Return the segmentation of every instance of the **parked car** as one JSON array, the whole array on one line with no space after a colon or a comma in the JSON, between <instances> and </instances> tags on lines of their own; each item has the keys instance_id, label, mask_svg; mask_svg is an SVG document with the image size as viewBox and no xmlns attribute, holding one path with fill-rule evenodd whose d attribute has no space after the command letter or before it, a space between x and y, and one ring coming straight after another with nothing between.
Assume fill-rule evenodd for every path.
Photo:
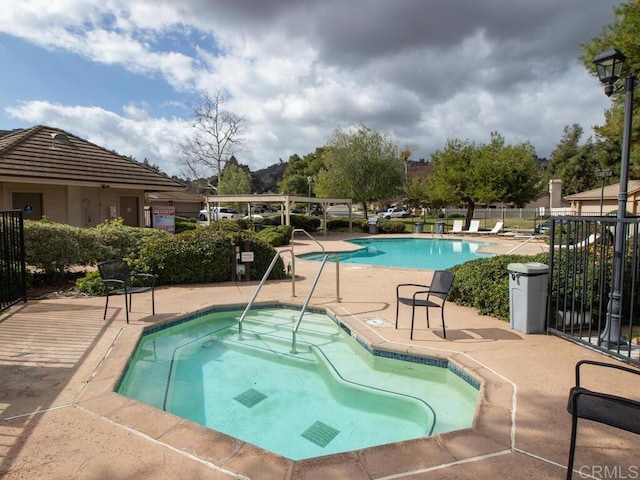
<instances>
[{"instance_id":1,"label":"parked car","mask_svg":"<svg viewBox=\"0 0 640 480\"><path fill-rule=\"evenodd\" d=\"M206 209L199 211L197 219L195 224L202 226L208 225L212 221L216 221L224 219L235 219L241 217L233 208L225 207L211 207L209 214Z\"/></svg>"},{"instance_id":2,"label":"parked car","mask_svg":"<svg viewBox=\"0 0 640 480\"><path fill-rule=\"evenodd\" d=\"M409 212L404 209L405 208L397 207L392 207L394 208L390 208L385 212L379 215L384 219L399 218L405 218L409 216Z\"/></svg>"}]
</instances>

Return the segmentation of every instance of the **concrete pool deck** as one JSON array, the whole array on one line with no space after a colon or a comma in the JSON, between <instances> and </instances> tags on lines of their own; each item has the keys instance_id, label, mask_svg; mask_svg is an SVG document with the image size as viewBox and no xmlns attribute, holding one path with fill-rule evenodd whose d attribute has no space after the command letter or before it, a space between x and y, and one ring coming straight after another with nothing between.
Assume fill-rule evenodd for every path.
<instances>
[{"instance_id":1,"label":"concrete pool deck","mask_svg":"<svg viewBox=\"0 0 640 480\"><path fill-rule=\"evenodd\" d=\"M409 310L401 310L400 329L395 329L395 284L411 282L426 283L431 275L422 271L340 264L340 302L336 302L335 265L327 265L310 304L330 310L360 336L380 348L444 357L484 380L479 412L473 428L431 437L297 462L291 461L111 392L144 327L172 320L190 312L227 304L247 304L258 282L160 287L156 292L156 315L152 317L150 299L145 295L135 296L130 326L125 323L122 298L112 299L106 321L102 319L105 298L51 298L19 304L0 315L0 475L4 479L197 479L249 478L254 479L392 479L565 478L571 422L566 409L567 394L574 381L574 363L583 358L617 362L589 349L548 334L527 335L510 329L509 324L450 303L446 307L447 339L442 338L439 319L434 315L430 331L420 322L413 341L409 341ZM574 478L629 478L640 473L637 436L587 421L580 423ZM294 298L290 280L266 283L257 301L302 304L320 263L297 260ZM521 244L514 253L535 254L548 248L542 241L482 236L463 238L497 242L490 250L503 254ZM638 398L638 388L611 376L593 375L594 381L603 389ZM329 252L351 247L342 240L357 235L334 234L317 238ZM318 249L309 239L300 238L295 241L295 254Z\"/></svg>"}]
</instances>

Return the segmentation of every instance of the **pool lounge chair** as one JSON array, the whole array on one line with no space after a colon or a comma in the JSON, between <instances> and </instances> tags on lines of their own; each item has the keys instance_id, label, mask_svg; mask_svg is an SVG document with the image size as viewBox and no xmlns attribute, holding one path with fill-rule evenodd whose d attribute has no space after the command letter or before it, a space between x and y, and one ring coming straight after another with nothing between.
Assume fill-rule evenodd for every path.
<instances>
[{"instance_id":1,"label":"pool lounge chair","mask_svg":"<svg viewBox=\"0 0 640 480\"><path fill-rule=\"evenodd\" d=\"M468 234L475 234L479 233L479 229L480 221L478 220L471 220L470 225L468 230L464 230L459 233Z\"/></svg>"},{"instance_id":2,"label":"pool lounge chair","mask_svg":"<svg viewBox=\"0 0 640 480\"><path fill-rule=\"evenodd\" d=\"M463 225L463 221L461 220L454 220L452 228L452 229L448 232L452 234L455 233L462 233Z\"/></svg>"},{"instance_id":3,"label":"pool lounge chair","mask_svg":"<svg viewBox=\"0 0 640 480\"><path fill-rule=\"evenodd\" d=\"M497 235L502 231L504 226L504 222L498 221L495 225L492 230L488 231L479 231L475 233L492 235Z\"/></svg>"}]
</instances>

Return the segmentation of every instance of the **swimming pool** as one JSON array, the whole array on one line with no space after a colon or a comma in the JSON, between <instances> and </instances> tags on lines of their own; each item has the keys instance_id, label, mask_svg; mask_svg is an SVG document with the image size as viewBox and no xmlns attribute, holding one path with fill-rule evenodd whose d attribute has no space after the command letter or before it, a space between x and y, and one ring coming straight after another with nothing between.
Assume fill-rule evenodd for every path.
<instances>
[{"instance_id":1,"label":"swimming pool","mask_svg":"<svg viewBox=\"0 0 640 480\"><path fill-rule=\"evenodd\" d=\"M474 259L493 256L491 254L479 253L477 249L492 243L450 239L430 238L426 239L418 238L362 238L349 240L349 242L361 246L361 249L351 252L337 252L341 263L350 263L394 267L440 270L448 268ZM320 253L310 253L297 256L301 258L311 260L322 260L324 255ZM334 257L329 257L329 261L335 261Z\"/></svg>"},{"instance_id":2,"label":"swimming pool","mask_svg":"<svg viewBox=\"0 0 640 480\"><path fill-rule=\"evenodd\" d=\"M299 310L277 306L252 309L244 321L243 336L239 339L237 322L243 310L214 311L168 327L150 330L143 335L117 392L292 459L297 460L401 441L471 427L478 397L479 382L445 361L381 351L371 353L356 337L323 312L306 312L298 334L296 353L291 353L291 329L299 315Z\"/></svg>"}]
</instances>

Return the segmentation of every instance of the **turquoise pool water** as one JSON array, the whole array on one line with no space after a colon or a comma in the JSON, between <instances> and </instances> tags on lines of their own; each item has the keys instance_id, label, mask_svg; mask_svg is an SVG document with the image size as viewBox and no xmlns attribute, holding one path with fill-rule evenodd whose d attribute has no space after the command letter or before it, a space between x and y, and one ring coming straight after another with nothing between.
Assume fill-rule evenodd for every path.
<instances>
[{"instance_id":1,"label":"turquoise pool water","mask_svg":"<svg viewBox=\"0 0 640 480\"><path fill-rule=\"evenodd\" d=\"M306 313L298 332L296 353L291 353L292 327L300 314L295 308L254 308L244 320L243 335L239 339L237 323L242 311L213 312L170 327L145 333L117 390L122 394L292 459L297 460L416 438L471 427L478 396L478 382L467 376L463 378L449 369L445 361L406 356L410 361L373 355L326 314L315 312ZM391 357L399 355L385 352Z\"/></svg>"},{"instance_id":2,"label":"turquoise pool water","mask_svg":"<svg viewBox=\"0 0 640 480\"><path fill-rule=\"evenodd\" d=\"M478 253L479 247L492 243L434 238L423 239L419 238L386 238L382 239L368 238L350 240L350 242L363 247L356 251L343 253L339 253L339 262L394 267L438 270L439 269L446 269L473 259L493 256L489 254ZM298 255L299 258L313 260L322 260L324 254L318 253ZM329 261L335 261L334 257L330 257Z\"/></svg>"}]
</instances>

